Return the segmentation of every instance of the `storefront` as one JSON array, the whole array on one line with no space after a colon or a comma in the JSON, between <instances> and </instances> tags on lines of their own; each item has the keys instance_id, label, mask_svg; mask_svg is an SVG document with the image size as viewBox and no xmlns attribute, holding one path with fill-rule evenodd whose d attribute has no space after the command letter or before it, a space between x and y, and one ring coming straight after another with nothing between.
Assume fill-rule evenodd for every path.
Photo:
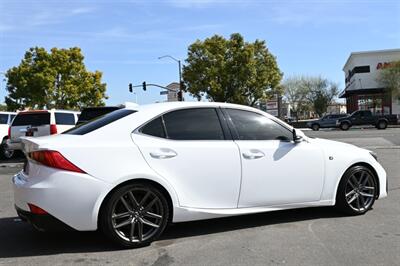
<instances>
[{"instance_id":1,"label":"storefront","mask_svg":"<svg viewBox=\"0 0 400 266\"><path fill-rule=\"evenodd\" d=\"M400 60L400 49L393 49L391 50L387 50L351 53L343 69L345 75L346 89L338 96L341 98L346 98L347 112L350 113L357 110L370 110L375 113L380 114L400 114L400 96L393 93L382 85L379 80L380 72L384 68L389 66L391 62Z\"/></svg>"}]
</instances>

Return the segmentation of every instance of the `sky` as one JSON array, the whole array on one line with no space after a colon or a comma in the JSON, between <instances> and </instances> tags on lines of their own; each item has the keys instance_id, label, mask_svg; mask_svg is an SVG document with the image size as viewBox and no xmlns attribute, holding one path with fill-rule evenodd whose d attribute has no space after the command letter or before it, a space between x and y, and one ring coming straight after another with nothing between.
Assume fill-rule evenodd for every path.
<instances>
[{"instance_id":1,"label":"sky","mask_svg":"<svg viewBox=\"0 0 400 266\"><path fill-rule=\"evenodd\" d=\"M230 1L224 0L77 0L0 0L0 72L4 72L8 69L19 64L26 50L35 46L44 47L49 50L53 47L66 48L77 46L81 48L85 58L85 65L91 71L98 70L103 72L103 82L107 82L107 104L113 105L129 101L136 101L136 97L128 91L128 83L139 84L143 82L165 85L178 80L178 64L169 58L158 60L159 56L170 55L185 62L188 46L196 40L202 40L215 34L221 35L228 38L232 33L241 33L247 41L252 42L257 39L265 40L270 52L275 55L279 66L285 77L296 75L320 75L338 83L341 90L344 89L344 75L341 69L351 52L400 48L400 0L354 0L321 1L311 0L247 0ZM157 88L149 88L146 92L138 89L136 95L139 105L167 99ZM0 75L0 102L6 94L4 76Z\"/></svg>"}]
</instances>

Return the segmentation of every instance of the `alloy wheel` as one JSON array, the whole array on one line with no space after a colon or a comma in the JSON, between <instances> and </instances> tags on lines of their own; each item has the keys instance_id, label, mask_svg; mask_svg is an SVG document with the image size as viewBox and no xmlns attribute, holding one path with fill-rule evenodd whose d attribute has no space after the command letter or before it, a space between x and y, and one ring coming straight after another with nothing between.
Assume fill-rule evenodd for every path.
<instances>
[{"instance_id":1,"label":"alloy wheel","mask_svg":"<svg viewBox=\"0 0 400 266\"><path fill-rule=\"evenodd\" d=\"M122 195L113 205L111 215L112 227L117 235L124 240L133 243L141 243L151 238L161 230L164 218L165 217L163 205L161 199L154 193L151 190L144 187L139 187L137 188L132 188Z\"/></svg>"},{"instance_id":2,"label":"alloy wheel","mask_svg":"<svg viewBox=\"0 0 400 266\"><path fill-rule=\"evenodd\" d=\"M355 172L348 178L345 190L345 196L347 204L356 212L363 212L369 209L374 202L375 194L375 190L376 190L374 178L369 171L361 170L356 172Z\"/></svg>"}]
</instances>

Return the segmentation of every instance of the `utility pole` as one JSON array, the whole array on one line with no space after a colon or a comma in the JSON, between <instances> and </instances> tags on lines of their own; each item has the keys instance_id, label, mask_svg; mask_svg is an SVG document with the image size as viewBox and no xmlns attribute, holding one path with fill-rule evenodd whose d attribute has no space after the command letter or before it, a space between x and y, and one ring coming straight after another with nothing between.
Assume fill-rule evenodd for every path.
<instances>
[{"instance_id":1,"label":"utility pole","mask_svg":"<svg viewBox=\"0 0 400 266\"><path fill-rule=\"evenodd\" d=\"M181 60L179 60L175 58L170 55L163 55L165 56L158 57L158 59L169 58L173 60L178 63L179 73L179 87L178 100L180 101L184 101L183 94L183 86L182 77L181 64Z\"/></svg>"}]
</instances>

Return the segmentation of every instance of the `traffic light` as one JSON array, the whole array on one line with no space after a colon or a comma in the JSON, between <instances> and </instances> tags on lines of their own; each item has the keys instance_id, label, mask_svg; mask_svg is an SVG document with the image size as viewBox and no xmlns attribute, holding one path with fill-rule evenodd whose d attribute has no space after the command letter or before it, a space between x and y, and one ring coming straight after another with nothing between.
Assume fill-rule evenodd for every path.
<instances>
[{"instance_id":1,"label":"traffic light","mask_svg":"<svg viewBox=\"0 0 400 266\"><path fill-rule=\"evenodd\" d=\"M142 84L143 86L143 90L146 91L146 84L145 80Z\"/></svg>"},{"instance_id":2,"label":"traffic light","mask_svg":"<svg viewBox=\"0 0 400 266\"><path fill-rule=\"evenodd\" d=\"M129 92L133 93L131 92L133 92L133 88L132 83L129 83Z\"/></svg>"},{"instance_id":3,"label":"traffic light","mask_svg":"<svg viewBox=\"0 0 400 266\"><path fill-rule=\"evenodd\" d=\"M178 102L179 101L183 101L183 97L182 92L180 89L177 93Z\"/></svg>"}]
</instances>

